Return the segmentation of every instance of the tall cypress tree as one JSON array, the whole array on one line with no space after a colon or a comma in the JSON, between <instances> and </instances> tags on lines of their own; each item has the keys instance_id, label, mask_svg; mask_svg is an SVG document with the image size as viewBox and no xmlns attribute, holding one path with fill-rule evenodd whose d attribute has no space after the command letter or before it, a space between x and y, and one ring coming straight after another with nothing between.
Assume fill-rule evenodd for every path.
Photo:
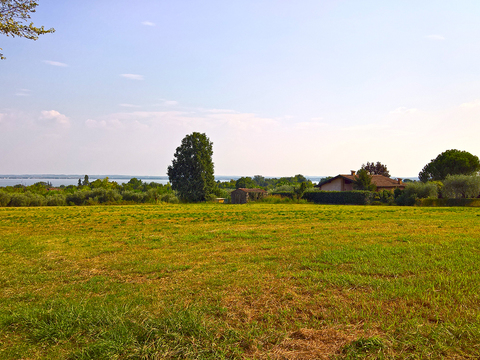
<instances>
[{"instance_id":1,"label":"tall cypress tree","mask_svg":"<svg viewBox=\"0 0 480 360\"><path fill-rule=\"evenodd\" d=\"M192 202L205 201L213 193L215 188L214 171L214 166L212 158L213 152L213 144L204 133L193 132L192 134L184 137L181 144L176 150L172 164L168 169L167 173L173 189L176 190L180 198L186 201Z\"/></svg>"}]
</instances>

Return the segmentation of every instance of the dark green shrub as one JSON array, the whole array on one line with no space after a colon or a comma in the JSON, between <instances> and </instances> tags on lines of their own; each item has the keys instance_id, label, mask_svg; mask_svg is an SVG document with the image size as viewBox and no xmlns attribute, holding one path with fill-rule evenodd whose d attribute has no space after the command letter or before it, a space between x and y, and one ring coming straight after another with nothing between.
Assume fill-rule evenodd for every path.
<instances>
[{"instance_id":1,"label":"dark green shrub","mask_svg":"<svg viewBox=\"0 0 480 360\"><path fill-rule=\"evenodd\" d=\"M67 204L80 206L85 204L86 196L87 193L91 193L88 191L77 191L66 196L66 200Z\"/></svg>"},{"instance_id":2,"label":"dark green shrub","mask_svg":"<svg viewBox=\"0 0 480 360\"><path fill-rule=\"evenodd\" d=\"M179 203L179 199L174 195L176 194L170 193L165 193L167 194L163 194L160 198L161 203L162 202L169 203Z\"/></svg>"},{"instance_id":3,"label":"dark green shrub","mask_svg":"<svg viewBox=\"0 0 480 360\"><path fill-rule=\"evenodd\" d=\"M401 195L395 199L396 204L402 206L414 206L417 199L432 198L438 198L438 189L437 184L430 182L425 183L419 182L410 182L406 184L405 189Z\"/></svg>"},{"instance_id":4,"label":"dark green shrub","mask_svg":"<svg viewBox=\"0 0 480 360\"><path fill-rule=\"evenodd\" d=\"M11 198L11 194L7 193L3 191L0 191L0 206L2 207L6 207L10 202Z\"/></svg>"},{"instance_id":5,"label":"dark green shrub","mask_svg":"<svg viewBox=\"0 0 480 360\"><path fill-rule=\"evenodd\" d=\"M294 193L293 191L273 191L275 192L271 192L270 195L284 198L288 198L293 199L295 194Z\"/></svg>"},{"instance_id":6,"label":"dark green shrub","mask_svg":"<svg viewBox=\"0 0 480 360\"><path fill-rule=\"evenodd\" d=\"M29 205L27 206L34 206L34 207L38 206L42 206L46 205L46 202L45 197L38 194L28 192L25 194L29 199Z\"/></svg>"},{"instance_id":7,"label":"dark green shrub","mask_svg":"<svg viewBox=\"0 0 480 360\"><path fill-rule=\"evenodd\" d=\"M415 205L419 206L428 207L451 207L455 206L462 207L480 207L480 198L471 199L461 198L456 199L450 198L452 199L417 199Z\"/></svg>"},{"instance_id":8,"label":"dark green shrub","mask_svg":"<svg viewBox=\"0 0 480 360\"><path fill-rule=\"evenodd\" d=\"M30 202L30 198L26 195L22 193L12 193L11 195L11 199L9 205L9 206L16 207L24 207L29 206Z\"/></svg>"},{"instance_id":9,"label":"dark green shrub","mask_svg":"<svg viewBox=\"0 0 480 360\"><path fill-rule=\"evenodd\" d=\"M398 189L400 188L395 188L394 192L393 195L394 193L394 198L396 199L403 194L404 190Z\"/></svg>"},{"instance_id":10,"label":"dark green shrub","mask_svg":"<svg viewBox=\"0 0 480 360\"><path fill-rule=\"evenodd\" d=\"M365 205L370 204L374 196L374 192L370 191L360 190L356 190L352 191L308 191L304 193L303 198L307 200L315 203L324 204L338 204Z\"/></svg>"},{"instance_id":11,"label":"dark green shrub","mask_svg":"<svg viewBox=\"0 0 480 360\"><path fill-rule=\"evenodd\" d=\"M394 193L390 191L386 190L385 190L373 193L372 201L371 205L391 205L395 203L394 198Z\"/></svg>"},{"instance_id":12,"label":"dark green shrub","mask_svg":"<svg viewBox=\"0 0 480 360\"><path fill-rule=\"evenodd\" d=\"M125 191L122 193L122 197L124 201L128 201L136 203L144 203L151 196L147 196L151 194L150 190L148 193L149 194L132 191ZM150 189L153 190L152 194L153 196L155 192L156 193L155 189Z\"/></svg>"},{"instance_id":13,"label":"dark green shrub","mask_svg":"<svg viewBox=\"0 0 480 360\"><path fill-rule=\"evenodd\" d=\"M66 205L66 196L63 194L51 194L53 195L48 195L46 198L46 205L49 206L62 206Z\"/></svg>"},{"instance_id":14,"label":"dark green shrub","mask_svg":"<svg viewBox=\"0 0 480 360\"><path fill-rule=\"evenodd\" d=\"M88 192L86 192L86 199L90 201L89 204L92 204L92 200L96 203L117 203L121 201L122 197L118 191L109 189L109 190L102 188L96 188Z\"/></svg>"}]
</instances>

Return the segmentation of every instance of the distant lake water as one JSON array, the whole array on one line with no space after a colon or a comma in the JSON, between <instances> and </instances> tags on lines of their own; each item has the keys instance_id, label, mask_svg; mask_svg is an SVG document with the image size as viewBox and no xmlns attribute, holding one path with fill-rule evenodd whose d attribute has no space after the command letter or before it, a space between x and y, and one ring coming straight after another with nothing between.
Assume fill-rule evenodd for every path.
<instances>
[{"instance_id":1,"label":"distant lake water","mask_svg":"<svg viewBox=\"0 0 480 360\"><path fill-rule=\"evenodd\" d=\"M76 179L72 178L64 179L53 178L55 179L43 178L5 179L0 179L0 187L13 186L19 184L26 186L30 186L38 182L44 182L51 183L53 187L58 187L62 185L68 186L69 185L78 185L78 178ZM149 183L154 182L162 184L167 184L169 179L147 179L137 178L145 182ZM130 179L123 178L119 179L112 178L108 177L110 181L114 181L120 184L127 183ZM97 179L95 178L89 178L91 182Z\"/></svg>"}]
</instances>

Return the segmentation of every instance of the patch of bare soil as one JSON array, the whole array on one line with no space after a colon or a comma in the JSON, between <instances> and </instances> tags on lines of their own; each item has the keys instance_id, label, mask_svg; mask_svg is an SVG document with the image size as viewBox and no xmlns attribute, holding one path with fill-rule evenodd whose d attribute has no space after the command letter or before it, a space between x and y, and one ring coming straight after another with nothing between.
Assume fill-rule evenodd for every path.
<instances>
[{"instance_id":1,"label":"patch of bare soil","mask_svg":"<svg viewBox=\"0 0 480 360\"><path fill-rule=\"evenodd\" d=\"M258 353L252 354L252 358L259 359L294 360L329 359L335 355L339 355L343 347L347 344L362 337L364 338L376 335L375 331L371 330L368 331L351 327L343 329L328 328L315 330L316 329L300 329L292 333L279 344L270 349L265 353Z\"/></svg>"}]
</instances>

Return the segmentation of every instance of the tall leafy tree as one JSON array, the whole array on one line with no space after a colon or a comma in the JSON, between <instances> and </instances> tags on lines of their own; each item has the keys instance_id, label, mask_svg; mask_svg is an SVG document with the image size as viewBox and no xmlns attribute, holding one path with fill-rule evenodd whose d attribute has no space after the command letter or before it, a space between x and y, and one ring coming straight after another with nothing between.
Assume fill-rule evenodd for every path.
<instances>
[{"instance_id":1,"label":"tall leafy tree","mask_svg":"<svg viewBox=\"0 0 480 360\"><path fill-rule=\"evenodd\" d=\"M28 25L27 23L30 18L30 14L36 12L35 7L39 5L36 1L26 0L0 0L0 34L3 34L7 36L18 37L23 37L28 39L37 40L39 35L48 33L52 33L56 30L52 28L47 30L43 26L39 27L35 27L31 21ZM0 59L5 59L2 53L0 53Z\"/></svg>"},{"instance_id":2,"label":"tall leafy tree","mask_svg":"<svg viewBox=\"0 0 480 360\"><path fill-rule=\"evenodd\" d=\"M167 173L173 189L177 191L180 198L186 201L195 202L204 201L213 194L215 189L214 170L214 166L212 158L213 152L213 144L204 133L193 132L193 133L184 137L181 144L176 150L172 164L168 169Z\"/></svg>"},{"instance_id":3,"label":"tall leafy tree","mask_svg":"<svg viewBox=\"0 0 480 360\"><path fill-rule=\"evenodd\" d=\"M236 182L236 189L241 188L256 188L257 186L256 182L250 177L240 177Z\"/></svg>"},{"instance_id":4,"label":"tall leafy tree","mask_svg":"<svg viewBox=\"0 0 480 360\"><path fill-rule=\"evenodd\" d=\"M377 163L371 162L373 163L367 162L366 164L362 164L361 170L362 169L363 169L367 171L370 175L382 175L388 177L390 177L389 170L388 172L387 166L377 161Z\"/></svg>"},{"instance_id":5,"label":"tall leafy tree","mask_svg":"<svg viewBox=\"0 0 480 360\"><path fill-rule=\"evenodd\" d=\"M453 150L448 150L440 154L423 168L419 175L419 179L423 182L434 180L444 180L449 175L473 175L480 171L480 162L478 157L468 152L452 149Z\"/></svg>"},{"instance_id":6,"label":"tall leafy tree","mask_svg":"<svg viewBox=\"0 0 480 360\"><path fill-rule=\"evenodd\" d=\"M376 185L371 182L372 178L372 176L364 169L360 169L354 179L354 188L357 190L364 190L375 191L376 189Z\"/></svg>"}]
</instances>

